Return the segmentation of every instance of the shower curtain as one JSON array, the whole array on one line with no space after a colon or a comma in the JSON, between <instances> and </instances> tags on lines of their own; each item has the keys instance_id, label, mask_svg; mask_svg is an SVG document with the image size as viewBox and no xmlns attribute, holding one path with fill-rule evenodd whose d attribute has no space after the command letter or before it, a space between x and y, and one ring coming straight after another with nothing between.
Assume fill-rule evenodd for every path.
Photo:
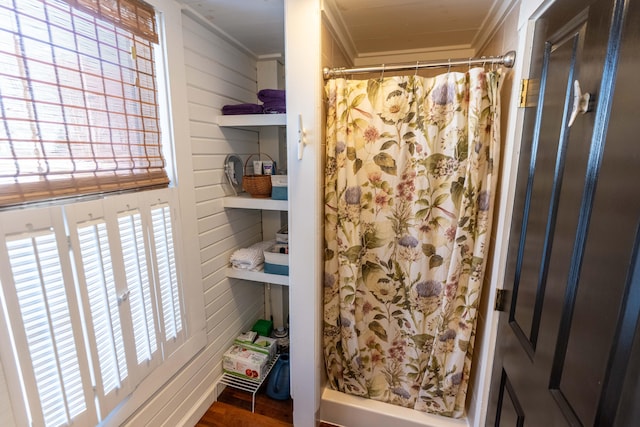
<instances>
[{"instance_id":1,"label":"shower curtain","mask_svg":"<svg viewBox=\"0 0 640 427\"><path fill-rule=\"evenodd\" d=\"M332 79L325 86L327 101L325 197L324 349L326 369L331 386L339 391L451 417L463 417L472 354L477 313L486 258L499 156L499 92L500 72L474 68L465 73L447 72L432 78L406 76L364 80Z\"/></svg>"}]
</instances>

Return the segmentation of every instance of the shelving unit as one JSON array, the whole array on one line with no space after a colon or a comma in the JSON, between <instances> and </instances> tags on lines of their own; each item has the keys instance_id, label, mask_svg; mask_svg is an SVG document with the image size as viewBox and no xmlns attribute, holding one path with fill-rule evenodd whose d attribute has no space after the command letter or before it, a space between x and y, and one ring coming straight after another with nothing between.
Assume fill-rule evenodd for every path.
<instances>
[{"instance_id":1,"label":"shelving unit","mask_svg":"<svg viewBox=\"0 0 640 427\"><path fill-rule=\"evenodd\" d=\"M222 377L216 385L216 388L221 384L234 388L252 393L252 412L255 412L255 396L258 390L267 378L273 367L281 355L278 354L269 362L265 376L260 380L255 380L231 374L225 372ZM218 396L219 394L217 390L216 390Z\"/></svg>"},{"instance_id":2,"label":"shelving unit","mask_svg":"<svg viewBox=\"0 0 640 427\"><path fill-rule=\"evenodd\" d=\"M246 115L219 115L216 119L216 123L221 127L255 131L259 133L260 152L267 153L277 161L282 154L280 133L286 126L287 114L248 114ZM288 276L264 273L263 271L252 271L240 270L229 267L225 270L226 277L251 281L270 285L265 287L265 293L269 294L268 300L269 304L265 310L273 319L276 324L283 325L288 315L287 291L283 288L290 286ZM245 192L223 198L223 206L227 209L250 209L262 211L262 226L263 236L271 236L282 227L282 218L280 212L289 212L289 201L266 198L254 198ZM273 61L263 68L264 74L258 79L266 77L269 81L258 82L260 87L277 87L276 68L272 68L277 62ZM286 169L286 159L283 163Z\"/></svg>"}]
</instances>

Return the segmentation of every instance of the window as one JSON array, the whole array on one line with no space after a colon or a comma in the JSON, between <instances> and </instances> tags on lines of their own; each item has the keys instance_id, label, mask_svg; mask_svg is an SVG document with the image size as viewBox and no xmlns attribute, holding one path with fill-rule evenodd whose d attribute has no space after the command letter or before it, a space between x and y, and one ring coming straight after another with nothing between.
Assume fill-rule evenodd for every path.
<instances>
[{"instance_id":1,"label":"window","mask_svg":"<svg viewBox=\"0 0 640 427\"><path fill-rule=\"evenodd\" d=\"M164 168L158 119L158 101L153 51L158 39L153 8L138 0L0 0L0 111L3 121L0 131L0 206L13 205L31 201L135 188L165 186L170 182Z\"/></svg>"},{"instance_id":2,"label":"window","mask_svg":"<svg viewBox=\"0 0 640 427\"><path fill-rule=\"evenodd\" d=\"M14 414L19 425L43 426L90 425L121 420L132 414L131 401L144 402L152 393L142 385L150 378L168 378L206 342L205 332L193 329L185 308L184 272L180 268L177 188L166 188L169 183L162 154L154 57L158 39L153 8L138 0L0 0L0 209L0 358L10 387L15 391ZM31 205L35 201L46 201L73 196L73 204ZM102 198L76 199L78 195L101 193ZM130 189L148 189L116 195L111 192Z\"/></svg>"}]
</instances>

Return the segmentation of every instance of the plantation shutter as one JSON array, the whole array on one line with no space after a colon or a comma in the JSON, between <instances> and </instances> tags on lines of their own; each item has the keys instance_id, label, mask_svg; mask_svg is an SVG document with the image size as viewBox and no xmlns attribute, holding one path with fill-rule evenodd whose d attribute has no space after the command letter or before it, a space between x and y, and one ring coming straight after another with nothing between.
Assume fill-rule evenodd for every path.
<instances>
[{"instance_id":1,"label":"plantation shutter","mask_svg":"<svg viewBox=\"0 0 640 427\"><path fill-rule=\"evenodd\" d=\"M127 287L127 296L129 300L134 334L137 360L137 365L144 365L150 363L158 351L158 340L156 331L154 301L155 297L147 259L147 254L141 214L138 210L120 212L118 219L118 223L122 248Z\"/></svg>"},{"instance_id":2,"label":"plantation shutter","mask_svg":"<svg viewBox=\"0 0 640 427\"><path fill-rule=\"evenodd\" d=\"M52 211L42 209L31 213L17 212L5 213L2 226L2 244L0 248L2 290L13 334L13 342L19 363L17 367L23 382L23 391L30 409L31 424L36 425L56 426L69 424L82 425L95 425L97 421L93 399L93 393L73 284L69 259L66 253L66 241L62 219ZM15 398L20 399L21 394L17 389ZM2 346L11 346L8 341Z\"/></svg>"},{"instance_id":3,"label":"plantation shutter","mask_svg":"<svg viewBox=\"0 0 640 427\"><path fill-rule=\"evenodd\" d=\"M127 355L126 335L127 331L126 317L121 312L121 290L117 284L122 282L117 279L117 256L114 262L112 239L109 238L109 231L101 201L90 201L65 208L67 219L70 229L70 238L75 257L79 286L85 314L87 334L89 338L89 348L93 362L97 366L94 372L96 387L95 393L100 403L100 418L104 418L133 389Z\"/></svg>"},{"instance_id":4,"label":"plantation shutter","mask_svg":"<svg viewBox=\"0 0 640 427\"><path fill-rule=\"evenodd\" d=\"M164 344L165 352L172 353L184 340L184 334L180 290L178 278L176 256L174 248L173 225L171 214L171 208L168 202L156 202L151 208L151 217L153 229L152 239L155 250L155 260L154 264L157 268L157 281L161 304L160 305Z\"/></svg>"},{"instance_id":5,"label":"plantation shutter","mask_svg":"<svg viewBox=\"0 0 640 427\"><path fill-rule=\"evenodd\" d=\"M105 418L130 392L184 342L184 330L181 312L182 298L175 255L171 208L176 199L171 190L122 195L102 200L93 200L64 207L73 251L84 310L90 351L95 368L94 373L101 420Z\"/></svg>"},{"instance_id":6,"label":"plantation shutter","mask_svg":"<svg viewBox=\"0 0 640 427\"><path fill-rule=\"evenodd\" d=\"M0 113L4 122L0 129L0 207L33 201L139 188L167 186L169 182L162 153L153 47L158 39L153 8L139 0L69 0L65 2L53 0L0 0Z\"/></svg>"}]
</instances>

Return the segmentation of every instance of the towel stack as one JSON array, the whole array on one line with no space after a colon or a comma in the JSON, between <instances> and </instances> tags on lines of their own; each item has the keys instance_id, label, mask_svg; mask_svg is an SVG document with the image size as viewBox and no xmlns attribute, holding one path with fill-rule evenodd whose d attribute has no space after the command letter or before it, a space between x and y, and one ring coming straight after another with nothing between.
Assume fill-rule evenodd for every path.
<instances>
[{"instance_id":1,"label":"towel stack","mask_svg":"<svg viewBox=\"0 0 640 427\"><path fill-rule=\"evenodd\" d=\"M258 99L263 102L264 110L265 113L286 113L286 101L285 90L267 89L263 89L258 92Z\"/></svg>"},{"instance_id":2,"label":"towel stack","mask_svg":"<svg viewBox=\"0 0 640 427\"><path fill-rule=\"evenodd\" d=\"M241 104L224 105L222 109L222 115L228 115L257 114L270 113L286 113L286 105L285 90L269 89L264 89L257 92L258 99L264 104L253 104L249 103Z\"/></svg>"},{"instance_id":3,"label":"towel stack","mask_svg":"<svg viewBox=\"0 0 640 427\"><path fill-rule=\"evenodd\" d=\"M263 114L264 110L262 105L246 103L244 104L227 105L223 106L222 111L223 115L231 115L254 114Z\"/></svg>"},{"instance_id":4,"label":"towel stack","mask_svg":"<svg viewBox=\"0 0 640 427\"><path fill-rule=\"evenodd\" d=\"M230 261L233 268L244 270L250 270L255 271L261 269L264 262L264 251L273 245L275 243L274 239L269 241L265 241L259 242L247 248L242 248L235 251L231 254Z\"/></svg>"}]
</instances>

